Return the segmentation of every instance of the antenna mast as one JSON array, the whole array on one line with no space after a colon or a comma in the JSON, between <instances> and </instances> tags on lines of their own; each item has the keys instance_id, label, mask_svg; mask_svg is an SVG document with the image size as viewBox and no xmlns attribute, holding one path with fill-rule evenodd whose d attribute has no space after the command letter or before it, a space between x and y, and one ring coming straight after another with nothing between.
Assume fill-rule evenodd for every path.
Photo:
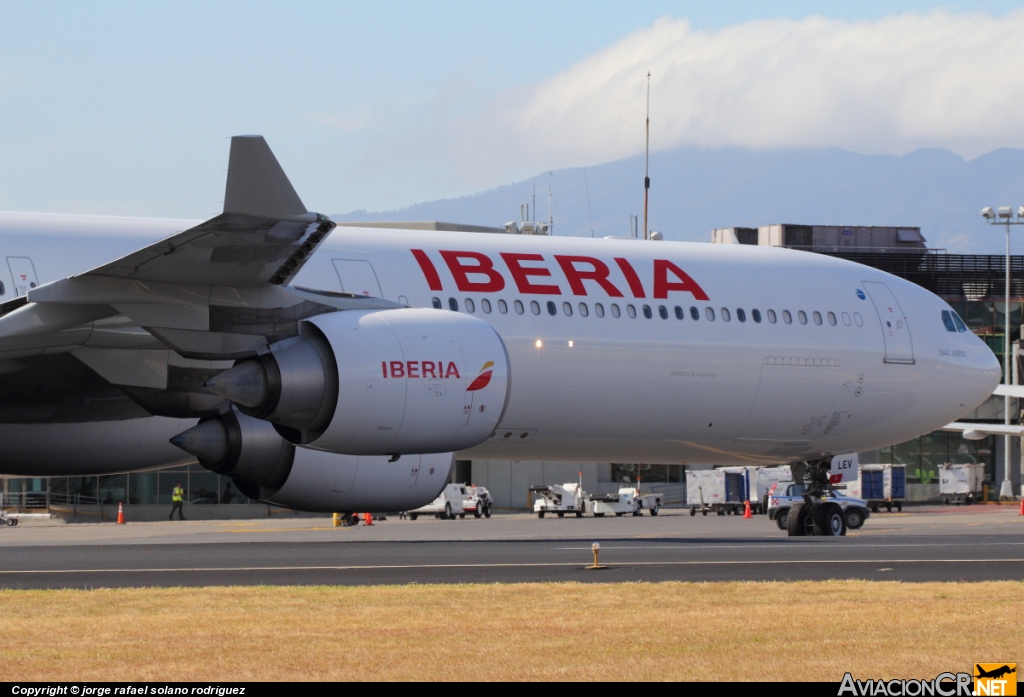
<instances>
[{"instance_id":1,"label":"antenna mast","mask_svg":"<svg viewBox=\"0 0 1024 697\"><path fill-rule=\"evenodd\" d=\"M552 200L552 188L549 184L548 190L549 218L549 235L553 236L553 223Z\"/></svg>"},{"instance_id":2,"label":"antenna mast","mask_svg":"<svg viewBox=\"0 0 1024 697\"><path fill-rule=\"evenodd\" d=\"M647 72L647 99L646 122L645 159L644 199L644 239L648 240L648 194L650 186L649 169L649 134L650 130L649 111L650 79L651 73Z\"/></svg>"}]
</instances>

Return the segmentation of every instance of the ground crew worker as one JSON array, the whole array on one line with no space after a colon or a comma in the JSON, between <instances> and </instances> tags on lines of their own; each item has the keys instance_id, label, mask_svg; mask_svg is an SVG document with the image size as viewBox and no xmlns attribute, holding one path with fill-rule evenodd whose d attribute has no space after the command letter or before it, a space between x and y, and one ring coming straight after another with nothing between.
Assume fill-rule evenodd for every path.
<instances>
[{"instance_id":1,"label":"ground crew worker","mask_svg":"<svg viewBox=\"0 0 1024 697\"><path fill-rule=\"evenodd\" d=\"M174 511L178 511L180 521L181 520L185 520L183 514L183 501L184 491L179 481L172 491L172 509L168 520L173 520Z\"/></svg>"}]
</instances>

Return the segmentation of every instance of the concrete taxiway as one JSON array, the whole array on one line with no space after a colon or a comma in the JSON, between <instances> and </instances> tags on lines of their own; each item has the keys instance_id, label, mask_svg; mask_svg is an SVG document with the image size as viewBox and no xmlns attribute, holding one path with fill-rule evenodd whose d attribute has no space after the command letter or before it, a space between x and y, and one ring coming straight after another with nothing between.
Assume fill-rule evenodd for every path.
<instances>
[{"instance_id":1,"label":"concrete taxiway","mask_svg":"<svg viewBox=\"0 0 1024 697\"><path fill-rule=\"evenodd\" d=\"M0 528L0 588L80 588L154 586L362 584L562 581L664 581L869 579L912 581L969 581L1024 578L1024 518L1009 506L978 506L967 508L911 508L901 514L876 514L861 530L839 539L789 538L762 515L747 521L738 517L690 517L686 511L663 511L659 517L537 519L525 514L496 515L490 519L405 521L392 518L369 527L332 528L329 518L276 518L259 520L72 525L46 521L27 521L15 528ZM589 571L591 542L600 542L603 571Z\"/></svg>"}]
</instances>

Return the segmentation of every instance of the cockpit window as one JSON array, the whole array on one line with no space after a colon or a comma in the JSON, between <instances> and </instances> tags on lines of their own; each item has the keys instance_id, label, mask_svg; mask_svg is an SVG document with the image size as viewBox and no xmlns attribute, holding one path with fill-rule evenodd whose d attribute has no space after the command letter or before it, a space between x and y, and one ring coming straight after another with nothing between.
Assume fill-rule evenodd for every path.
<instances>
[{"instance_id":1,"label":"cockpit window","mask_svg":"<svg viewBox=\"0 0 1024 697\"><path fill-rule=\"evenodd\" d=\"M943 310L941 314L943 323L947 331L952 332L957 332L956 326L952 317L951 312L947 310Z\"/></svg>"},{"instance_id":2,"label":"cockpit window","mask_svg":"<svg viewBox=\"0 0 1024 697\"><path fill-rule=\"evenodd\" d=\"M956 312L951 312L952 317L956 325L957 331L962 333L968 331L968 329L966 325Z\"/></svg>"}]
</instances>

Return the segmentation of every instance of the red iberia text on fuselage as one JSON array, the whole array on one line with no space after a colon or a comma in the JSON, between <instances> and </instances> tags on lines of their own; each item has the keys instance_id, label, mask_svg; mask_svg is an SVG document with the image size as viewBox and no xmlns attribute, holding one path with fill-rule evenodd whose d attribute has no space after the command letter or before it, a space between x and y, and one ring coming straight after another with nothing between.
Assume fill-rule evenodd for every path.
<instances>
[{"instance_id":1,"label":"red iberia text on fuselage","mask_svg":"<svg viewBox=\"0 0 1024 697\"><path fill-rule=\"evenodd\" d=\"M456 364L450 360L446 365L444 361L381 361L383 378L423 378L434 379L457 378L461 377Z\"/></svg>"},{"instance_id":2,"label":"red iberia text on fuselage","mask_svg":"<svg viewBox=\"0 0 1024 697\"><path fill-rule=\"evenodd\" d=\"M588 296L590 291L598 291L615 298L625 297L623 291L610 279L611 269L606 262L595 257L575 255L552 255L568 286L565 293L554 277L545 255L533 253L503 253L498 254L517 291L522 294ZM504 291L507 286L506 277L489 255L476 251L438 250L439 254L452 277L458 291L469 293L494 293ZM670 292L690 293L695 300L708 301L708 296L698 283L676 264L669 260L655 259L650 270L652 297L656 299L667 299ZM621 273L630 294L635 298L648 298L641 276L627 259L616 257L613 261ZM444 287L439 272L428 254L423 250L413 248L412 253L423 273L429 289L433 291L443 291Z\"/></svg>"}]
</instances>

